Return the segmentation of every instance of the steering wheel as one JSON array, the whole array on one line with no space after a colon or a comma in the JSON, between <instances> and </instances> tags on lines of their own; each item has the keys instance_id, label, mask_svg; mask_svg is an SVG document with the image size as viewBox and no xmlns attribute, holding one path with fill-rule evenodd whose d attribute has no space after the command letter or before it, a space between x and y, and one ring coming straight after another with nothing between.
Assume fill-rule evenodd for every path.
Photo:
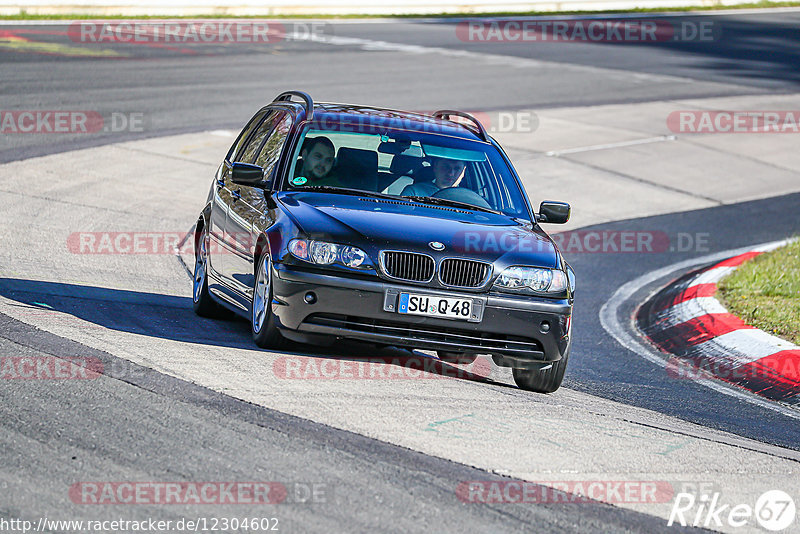
<instances>
[{"instance_id":1,"label":"steering wheel","mask_svg":"<svg viewBox=\"0 0 800 534\"><path fill-rule=\"evenodd\" d=\"M487 201L483 197L471 190L466 188L457 186L441 189L432 195L434 197L452 200L491 209L491 207Z\"/></svg>"}]
</instances>

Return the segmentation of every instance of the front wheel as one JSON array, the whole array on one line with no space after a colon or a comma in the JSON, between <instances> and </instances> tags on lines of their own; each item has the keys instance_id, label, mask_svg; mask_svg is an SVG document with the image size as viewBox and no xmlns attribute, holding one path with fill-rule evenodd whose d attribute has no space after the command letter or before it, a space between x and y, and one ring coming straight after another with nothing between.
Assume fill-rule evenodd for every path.
<instances>
[{"instance_id":1,"label":"front wheel","mask_svg":"<svg viewBox=\"0 0 800 534\"><path fill-rule=\"evenodd\" d=\"M568 348L561 360L554 362L550 368L546 370L513 368L512 372L514 380L518 387L524 390L542 393L550 393L556 391L561 385L567 364L569 353Z\"/></svg>"},{"instance_id":2,"label":"front wheel","mask_svg":"<svg viewBox=\"0 0 800 534\"><path fill-rule=\"evenodd\" d=\"M288 341L281 334L276 325L276 320L272 310L271 262L268 254L263 254L258 260L252 306L251 323L251 329L254 341L260 348L279 348L285 346Z\"/></svg>"}]
</instances>

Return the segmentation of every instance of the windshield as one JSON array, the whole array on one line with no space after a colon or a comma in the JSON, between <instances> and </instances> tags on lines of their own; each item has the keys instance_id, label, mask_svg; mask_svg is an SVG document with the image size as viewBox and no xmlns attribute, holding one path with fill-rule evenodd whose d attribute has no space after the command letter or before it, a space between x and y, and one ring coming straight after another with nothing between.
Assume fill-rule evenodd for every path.
<instances>
[{"instance_id":1,"label":"windshield","mask_svg":"<svg viewBox=\"0 0 800 534\"><path fill-rule=\"evenodd\" d=\"M510 169L495 147L489 144L422 132L385 128L379 133L369 133L335 130L323 130L306 127L294 154L292 166L284 190L322 190L335 193L337 189L384 195L424 202L469 206L484 211L495 211L509 216L530 219L523 195Z\"/></svg>"}]
</instances>

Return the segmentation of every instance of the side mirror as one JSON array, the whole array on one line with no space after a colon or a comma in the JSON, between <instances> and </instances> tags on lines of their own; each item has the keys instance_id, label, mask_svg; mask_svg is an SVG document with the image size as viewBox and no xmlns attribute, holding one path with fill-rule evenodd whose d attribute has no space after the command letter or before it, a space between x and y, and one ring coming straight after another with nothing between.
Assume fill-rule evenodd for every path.
<instances>
[{"instance_id":1,"label":"side mirror","mask_svg":"<svg viewBox=\"0 0 800 534\"><path fill-rule=\"evenodd\" d=\"M232 164L231 175L231 179L233 183L240 185L255 187L265 187L267 184L264 179L264 171L260 166L238 162Z\"/></svg>"},{"instance_id":2,"label":"side mirror","mask_svg":"<svg viewBox=\"0 0 800 534\"><path fill-rule=\"evenodd\" d=\"M553 201L543 201L540 205L539 212L537 215L537 222L559 224L563 224L569 221L571 210L569 203Z\"/></svg>"}]
</instances>

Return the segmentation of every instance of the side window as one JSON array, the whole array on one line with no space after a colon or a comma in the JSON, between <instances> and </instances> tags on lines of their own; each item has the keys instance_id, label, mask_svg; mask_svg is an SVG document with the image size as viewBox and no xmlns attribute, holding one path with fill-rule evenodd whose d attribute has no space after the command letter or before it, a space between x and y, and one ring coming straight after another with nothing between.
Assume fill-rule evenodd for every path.
<instances>
[{"instance_id":1,"label":"side window","mask_svg":"<svg viewBox=\"0 0 800 534\"><path fill-rule=\"evenodd\" d=\"M255 115L251 119L240 134L229 151L227 158L230 161L239 161L235 158L240 152L243 146L250 134L258 125L267 113L269 110L261 110Z\"/></svg>"},{"instance_id":2,"label":"side window","mask_svg":"<svg viewBox=\"0 0 800 534\"><path fill-rule=\"evenodd\" d=\"M240 155L237 156L236 161L247 163L252 163L259 148L268 135L274 127L277 121L281 118L283 114L271 109L269 113L259 126L256 132L251 137L242 151Z\"/></svg>"},{"instance_id":3,"label":"side window","mask_svg":"<svg viewBox=\"0 0 800 534\"><path fill-rule=\"evenodd\" d=\"M280 156L284 144L291 128L293 121L292 116L288 113L283 115L280 121L269 136L254 163L265 170L265 176L269 176L272 172Z\"/></svg>"}]
</instances>

